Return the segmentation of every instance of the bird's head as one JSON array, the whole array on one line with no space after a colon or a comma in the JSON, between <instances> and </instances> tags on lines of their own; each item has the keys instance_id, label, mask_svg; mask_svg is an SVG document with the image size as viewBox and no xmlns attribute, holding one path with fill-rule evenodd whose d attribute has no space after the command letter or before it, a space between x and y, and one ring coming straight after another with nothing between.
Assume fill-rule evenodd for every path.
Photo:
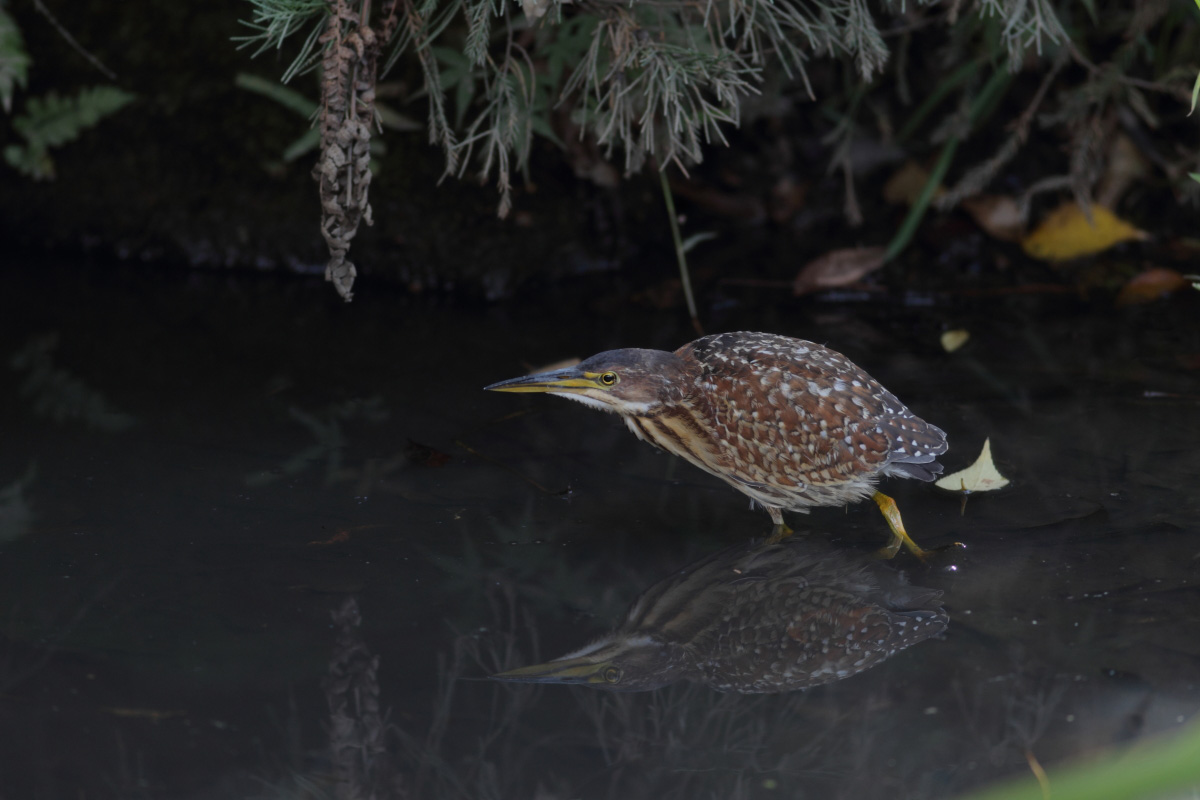
<instances>
[{"instance_id":1,"label":"bird's head","mask_svg":"<svg viewBox=\"0 0 1200 800\"><path fill-rule=\"evenodd\" d=\"M619 349L594 355L575 366L503 381L487 386L485 390L507 392L536 392L561 395L599 409L628 416L652 416L660 412L663 407L682 398L687 389L684 361L674 354L662 351L642 349Z\"/></svg>"},{"instance_id":2,"label":"bird's head","mask_svg":"<svg viewBox=\"0 0 1200 800\"><path fill-rule=\"evenodd\" d=\"M609 691L644 691L659 688L684 678L685 664L677 648L644 634L622 635L612 634L578 650L546 663L516 669L490 676L494 680L513 682L582 685Z\"/></svg>"}]
</instances>

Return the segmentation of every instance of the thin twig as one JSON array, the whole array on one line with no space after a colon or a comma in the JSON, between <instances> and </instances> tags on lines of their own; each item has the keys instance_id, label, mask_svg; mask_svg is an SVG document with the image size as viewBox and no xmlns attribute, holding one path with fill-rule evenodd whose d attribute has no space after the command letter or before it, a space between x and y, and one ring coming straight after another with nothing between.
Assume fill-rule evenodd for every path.
<instances>
[{"instance_id":1,"label":"thin twig","mask_svg":"<svg viewBox=\"0 0 1200 800\"><path fill-rule=\"evenodd\" d=\"M849 225L856 228L863 224L864 218L861 209L857 200L851 159L847 156L841 159L841 165L844 178L845 197L844 204L844 214Z\"/></svg>"},{"instance_id":2,"label":"thin twig","mask_svg":"<svg viewBox=\"0 0 1200 800\"><path fill-rule=\"evenodd\" d=\"M81 45L57 19L43 3L42 0L34 0L34 5L37 11L42 14L68 43L74 49L102 73L111 80L117 80L117 75Z\"/></svg>"},{"instance_id":3,"label":"thin twig","mask_svg":"<svg viewBox=\"0 0 1200 800\"><path fill-rule=\"evenodd\" d=\"M1043 79L1034 97L1028 106L1017 119L1013 127L1014 132L1022 144L1027 140L1030 125L1048 90L1057 75L1065 65L1065 58L1058 58L1051 69Z\"/></svg>"},{"instance_id":4,"label":"thin twig","mask_svg":"<svg viewBox=\"0 0 1200 800\"><path fill-rule=\"evenodd\" d=\"M704 332L699 320L696 306L692 290L686 255L683 245L678 223L673 197L665 171L661 168L659 172L661 185L667 210L681 277L681 282L693 327L699 336L703 336Z\"/></svg>"},{"instance_id":5,"label":"thin twig","mask_svg":"<svg viewBox=\"0 0 1200 800\"><path fill-rule=\"evenodd\" d=\"M936 14L928 14L913 21L904 23L891 28L880 30L880 36L886 39L921 30L941 23L947 20L948 13L940 13Z\"/></svg>"},{"instance_id":6,"label":"thin twig","mask_svg":"<svg viewBox=\"0 0 1200 800\"><path fill-rule=\"evenodd\" d=\"M1147 90L1176 96L1188 100L1190 96L1185 88L1171 86L1152 81L1125 76L1118 73L1114 76L1116 81L1123 84ZM1074 60L1093 74L1099 74L1103 72L1103 68L1086 58L1069 39L1065 44Z\"/></svg>"},{"instance_id":7,"label":"thin twig","mask_svg":"<svg viewBox=\"0 0 1200 800\"><path fill-rule=\"evenodd\" d=\"M1051 176L1042 179L1029 186L1026 190L1017 200L1019 214L1022 218L1027 220L1032 200L1035 195L1072 187L1072 179L1068 174L1059 176Z\"/></svg>"}]
</instances>

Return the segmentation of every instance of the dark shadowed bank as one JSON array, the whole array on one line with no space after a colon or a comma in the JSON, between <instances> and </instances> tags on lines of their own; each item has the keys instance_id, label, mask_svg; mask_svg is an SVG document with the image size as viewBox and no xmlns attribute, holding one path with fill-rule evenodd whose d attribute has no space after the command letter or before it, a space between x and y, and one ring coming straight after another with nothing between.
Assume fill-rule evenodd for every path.
<instances>
[{"instance_id":1,"label":"dark shadowed bank","mask_svg":"<svg viewBox=\"0 0 1200 800\"><path fill-rule=\"evenodd\" d=\"M91 252L98 257L212 268L278 269L320 274L328 257L319 229L320 207L311 172L313 153L288 165L280 160L285 148L308 129L308 121L268 99L234 86L238 72L251 72L275 81L287 63L266 55L255 61L230 38L244 34L248 5L238 0L150 9L102 0L87 0L56 11L81 45L117 74L116 85L136 95L135 101L54 153L57 178L36 183L4 165L0 189L0 232L9 250ZM536 274L551 276L611 267L622 250L616 209L629 200L576 179L558 157L539 160L535 191L518 184L519 209L506 221L496 219L494 190L469 182L441 179L444 157L418 132L389 135L371 191L376 226L361 228L352 250L362 273L420 290L464 288L476 295L499 297ZM32 57L28 95L52 90L69 94L81 87L111 82L76 51L29 5L9 7ZM316 100L317 79L309 74L293 81L292 87ZM20 141L10 125L0 125L0 146ZM423 109L402 111L420 119Z\"/></svg>"},{"instance_id":2,"label":"dark shadowed bank","mask_svg":"<svg viewBox=\"0 0 1200 800\"><path fill-rule=\"evenodd\" d=\"M1135 12L1093 20L1080 10L1059 10L1078 49L1031 54L1009 80L1001 20L970 10L975 27L960 35L940 8L877 14L889 55L884 74L864 89L855 64L822 56L806 61L808 87L767 69L760 96L752 94L740 107L741 130L722 125L731 147L710 146L686 178L669 171L686 235L718 234L693 251L693 276L706 306L720 306L728 281L766 281L760 290L787 288L801 265L836 248L893 244L907 213L881 200L883 185L907 155L929 166L943 154L950 196L961 199L981 189L1020 197L1038 191L1032 223L1063 198L1088 194L1112 157L1103 148L1118 132L1133 142L1149 169L1134 181L1118 211L1162 242L1192 224L1189 154L1173 145L1195 131L1186 113L1187 89L1196 72L1186 57L1200 33L1192 7L1147 5ZM13 115L29 97L111 83L136 98L74 141L55 149L56 179L36 182L0 166L0 232L10 250L80 252L150 263L322 273L326 260L311 152L288 163L283 154L308 128L304 116L236 83L238 75L253 75L269 86L287 69L292 52L252 56L234 45L252 8L241 0L146 10L105 0L86 0L56 11L80 45L117 75L111 82L30 5L9 4L33 62ZM563 115L550 117L563 146L535 136L528 172L513 175L513 207L506 220L496 218L497 189L466 177L443 179L446 155L428 142L421 72L410 57L383 79L378 97L411 120L414 130L384 132L370 191L375 226L361 226L350 251L362 279L394 282L413 292L450 290L493 299L582 274L613 271L629 282L618 293L660 307L679 303L663 198L651 165L623 179L620 147L609 164ZM926 214L905 257L887 266L888 285L944 287L1021 259L1016 245L988 239L961 210ZM1042 265L1020 264L998 281L1005 285L1062 280ZM1132 244L1113 286L1137 272L1148 244ZM292 80L290 88L316 102L319 81L312 73ZM954 108L980 106L968 135ZM12 125L0 126L0 147L21 142ZM1166 258L1186 262L1195 252L1186 248Z\"/></svg>"}]
</instances>

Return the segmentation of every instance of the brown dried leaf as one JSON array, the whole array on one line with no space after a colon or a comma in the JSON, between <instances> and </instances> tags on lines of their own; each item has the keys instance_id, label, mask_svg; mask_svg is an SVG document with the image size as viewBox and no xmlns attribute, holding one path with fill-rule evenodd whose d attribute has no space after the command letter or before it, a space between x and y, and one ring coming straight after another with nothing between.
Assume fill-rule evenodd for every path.
<instances>
[{"instance_id":1,"label":"brown dried leaf","mask_svg":"<svg viewBox=\"0 0 1200 800\"><path fill-rule=\"evenodd\" d=\"M315 540L308 542L308 546L328 546L347 542L350 538L350 532L346 529L340 529L329 538L325 540Z\"/></svg>"},{"instance_id":2,"label":"brown dried leaf","mask_svg":"<svg viewBox=\"0 0 1200 800\"><path fill-rule=\"evenodd\" d=\"M685 198L707 212L723 217L742 220L755 224L763 222L767 217L767 209L762 199L748 192L726 191L694 181L671 179L670 183L671 189L677 198Z\"/></svg>"},{"instance_id":3,"label":"brown dried leaf","mask_svg":"<svg viewBox=\"0 0 1200 800\"><path fill-rule=\"evenodd\" d=\"M929 172L915 161L909 160L887 181L883 190L883 196L886 202L893 205L912 205L916 200L929 180ZM935 199L945 193L944 187L938 186L934 194Z\"/></svg>"},{"instance_id":4,"label":"brown dried leaf","mask_svg":"<svg viewBox=\"0 0 1200 800\"><path fill-rule=\"evenodd\" d=\"M409 462L421 466L431 468L438 468L443 466L451 460L451 455L409 438L405 453Z\"/></svg>"},{"instance_id":5,"label":"brown dried leaf","mask_svg":"<svg viewBox=\"0 0 1200 800\"><path fill-rule=\"evenodd\" d=\"M1185 276L1174 270L1158 267L1151 267L1133 277L1122 287L1115 300L1116 306L1124 306L1149 303L1187 286L1189 282Z\"/></svg>"},{"instance_id":6,"label":"brown dried leaf","mask_svg":"<svg viewBox=\"0 0 1200 800\"><path fill-rule=\"evenodd\" d=\"M1122 196L1134 183L1147 175L1149 171L1149 166L1131 139L1123 133L1119 133L1111 142L1106 153L1106 170L1096 190L1095 202L1111 209L1116 207Z\"/></svg>"},{"instance_id":7,"label":"brown dried leaf","mask_svg":"<svg viewBox=\"0 0 1200 800\"><path fill-rule=\"evenodd\" d=\"M800 270L793 283L793 294L798 296L823 289L834 288L851 284L883 265L886 250L882 247L871 247L867 248L846 248L829 252L808 263Z\"/></svg>"},{"instance_id":8,"label":"brown dried leaf","mask_svg":"<svg viewBox=\"0 0 1200 800\"><path fill-rule=\"evenodd\" d=\"M1003 195L978 195L964 200L962 206L982 229L992 237L1002 241L1019 241L1024 234L1025 222L1018 203L1014 198Z\"/></svg>"},{"instance_id":9,"label":"brown dried leaf","mask_svg":"<svg viewBox=\"0 0 1200 800\"><path fill-rule=\"evenodd\" d=\"M771 188L769 207L771 219L778 224L786 223L794 217L805 205L807 188L805 184L797 182L791 175L782 175Z\"/></svg>"}]
</instances>

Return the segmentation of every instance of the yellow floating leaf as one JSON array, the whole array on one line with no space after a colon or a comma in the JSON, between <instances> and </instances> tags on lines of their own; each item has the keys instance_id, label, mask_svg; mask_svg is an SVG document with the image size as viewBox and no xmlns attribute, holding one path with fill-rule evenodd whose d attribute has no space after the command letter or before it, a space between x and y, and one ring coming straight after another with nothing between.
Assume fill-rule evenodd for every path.
<instances>
[{"instance_id":1,"label":"yellow floating leaf","mask_svg":"<svg viewBox=\"0 0 1200 800\"><path fill-rule=\"evenodd\" d=\"M1081 207L1073 202L1062 205L1048 215L1038 227L1021 241L1022 247L1028 255L1047 261L1062 261L1100 252L1120 242L1136 239L1147 239L1149 235L1116 216L1105 207L1093 204L1090 209L1093 223L1089 222Z\"/></svg>"},{"instance_id":2,"label":"yellow floating leaf","mask_svg":"<svg viewBox=\"0 0 1200 800\"><path fill-rule=\"evenodd\" d=\"M985 439L981 454L970 467L940 478L935 485L939 488L967 493L976 492L993 491L1008 485L1010 481L998 472L992 459L989 439Z\"/></svg>"},{"instance_id":3,"label":"yellow floating leaf","mask_svg":"<svg viewBox=\"0 0 1200 800\"><path fill-rule=\"evenodd\" d=\"M965 344L970 339L970 332L964 329L955 329L944 332L940 338L941 344L946 352L954 352Z\"/></svg>"}]
</instances>

